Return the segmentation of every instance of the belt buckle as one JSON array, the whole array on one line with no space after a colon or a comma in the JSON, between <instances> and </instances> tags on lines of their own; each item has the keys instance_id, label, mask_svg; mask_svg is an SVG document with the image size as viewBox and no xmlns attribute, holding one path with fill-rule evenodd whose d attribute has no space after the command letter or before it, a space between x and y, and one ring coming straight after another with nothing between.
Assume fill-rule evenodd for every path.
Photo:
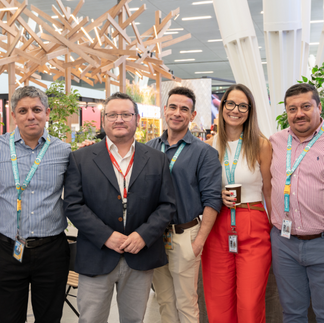
<instances>
[{"instance_id":1,"label":"belt buckle","mask_svg":"<svg viewBox=\"0 0 324 323\"><path fill-rule=\"evenodd\" d=\"M28 248L33 248L35 247L29 244L30 243L36 241L36 239L26 239L25 242L25 247Z\"/></svg>"}]
</instances>

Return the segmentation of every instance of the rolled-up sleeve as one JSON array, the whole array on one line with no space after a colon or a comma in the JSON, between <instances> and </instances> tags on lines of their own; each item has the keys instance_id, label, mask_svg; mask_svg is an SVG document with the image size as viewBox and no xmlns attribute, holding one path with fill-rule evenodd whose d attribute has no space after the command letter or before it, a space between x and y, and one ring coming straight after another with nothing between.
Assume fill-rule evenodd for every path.
<instances>
[{"instance_id":1,"label":"rolled-up sleeve","mask_svg":"<svg viewBox=\"0 0 324 323\"><path fill-rule=\"evenodd\" d=\"M209 206L218 212L220 212L222 205L222 199L221 195L222 185L222 167L219 160L218 155L218 151L212 147L208 146L206 150L205 148L199 158L198 165L198 176L199 188L201 196L201 200L203 207Z\"/></svg>"}]
</instances>

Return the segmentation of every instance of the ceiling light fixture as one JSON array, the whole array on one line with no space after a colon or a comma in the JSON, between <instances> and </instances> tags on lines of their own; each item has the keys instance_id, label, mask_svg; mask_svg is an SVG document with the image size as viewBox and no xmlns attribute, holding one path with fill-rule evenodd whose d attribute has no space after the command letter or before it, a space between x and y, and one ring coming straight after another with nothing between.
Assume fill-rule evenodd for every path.
<instances>
[{"instance_id":1,"label":"ceiling light fixture","mask_svg":"<svg viewBox=\"0 0 324 323\"><path fill-rule=\"evenodd\" d=\"M215 72L212 71L204 71L200 72L195 72L195 74L210 74Z\"/></svg>"},{"instance_id":2,"label":"ceiling light fixture","mask_svg":"<svg viewBox=\"0 0 324 323\"><path fill-rule=\"evenodd\" d=\"M177 14L174 18L175 21L179 16L181 14Z\"/></svg>"},{"instance_id":3,"label":"ceiling light fixture","mask_svg":"<svg viewBox=\"0 0 324 323\"><path fill-rule=\"evenodd\" d=\"M135 8L129 8L130 11L136 11L140 8L136 7L138 8L133 7Z\"/></svg>"},{"instance_id":4,"label":"ceiling light fixture","mask_svg":"<svg viewBox=\"0 0 324 323\"><path fill-rule=\"evenodd\" d=\"M267 64L267 62L261 62L262 66L263 65Z\"/></svg>"},{"instance_id":5,"label":"ceiling light fixture","mask_svg":"<svg viewBox=\"0 0 324 323\"><path fill-rule=\"evenodd\" d=\"M174 61L174 62L178 62L189 61L195 61L195 59L177 59L175 60Z\"/></svg>"},{"instance_id":6,"label":"ceiling light fixture","mask_svg":"<svg viewBox=\"0 0 324 323\"><path fill-rule=\"evenodd\" d=\"M213 1L211 0L207 0L209 1L205 1L193 2L192 5L200 5L213 3Z\"/></svg>"},{"instance_id":7,"label":"ceiling light fixture","mask_svg":"<svg viewBox=\"0 0 324 323\"><path fill-rule=\"evenodd\" d=\"M183 50L179 52L182 54L187 53L198 53L203 51L201 50Z\"/></svg>"},{"instance_id":8,"label":"ceiling light fixture","mask_svg":"<svg viewBox=\"0 0 324 323\"><path fill-rule=\"evenodd\" d=\"M175 31L171 31L171 32L168 31L163 34L165 35L173 34L177 34L180 32Z\"/></svg>"},{"instance_id":9,"label":"ceiling light fixture","mask_svg":"<svg viewBox=\"0 0 324 323\"><path fill-rule=\"evenodd\" d=\"M184 28L170 28L166 31L180 31L184 30Z\"/></svg>"},{"instance_id":10,"label":"ceiling light fixture","mask_svg":"<svg viewBox=\"0 0 324 323\"><path fill-rule=\"evenodd\" d=\"M324 21L324 20L314 20L309 22L312 24L317 23L323 23Z\"/></svg>"},{"instance_id":11,"label":"ceiling light fixture","mask_svg":"<svg viewBox=\"0 0 324 323\"><path fill-rule=\"evenodd\" d=\"M212 40L208 40L208 42L222 42L222 39L210 39Z\"/></svg>"},{"instance_id":12,"label":"ceiling light fixture","mask_svg":"<svg viewBox=\"0 0 324 323\"><path fill-rule=\"evenodd\" d=\"M261 11L260 14L264 14L264 11Z\"/></svg>"},{"instance_id":13,"label":"ceiling light fixture","mask_svg":"<svg viewBox=\"0 0 324 323\"><path fill-rule=\"evenodd\" d=\"M315 42L314 43L310 43L308 44L312 46L315 45L319 45L319 42Z\"/></svg>"},{"instance_id":14,"label":"ceiling light fixture","mask_svg":"<svg viewBox=\"0 0 324 323\"><path fill-rule=\"evenodd\" d=\"M211 16L197 16L195 17L188 17L182 18L182 21L199 20L204 19L209 19L213 17Z\"/></svg>"},{"instance_id":15,"label":"ceiling light fixture","mask_svg":"<svg viewBox=\"0 0 324 323\"><path fill-rule=\"evenodd\" d=\"M0 8L0 11L7 11L16 10L19 8L17 7L11 7L9 8Z\"/></svg>"}]
</instances>

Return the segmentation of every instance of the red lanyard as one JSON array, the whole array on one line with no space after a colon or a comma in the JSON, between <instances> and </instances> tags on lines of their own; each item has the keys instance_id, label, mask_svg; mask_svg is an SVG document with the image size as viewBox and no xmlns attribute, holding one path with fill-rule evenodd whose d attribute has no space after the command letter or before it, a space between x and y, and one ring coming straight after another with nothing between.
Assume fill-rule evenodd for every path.
<instances>
[{"instance_id":1,"label":"red lanyard","mask_svg":"<svg viewBox=\"0 0 324 323\"><path fill-rule=\"evenodd\" d=\"M107 140L106 141L106 146L111 160L113 164L116 168L119 173L123 176L124 180L124 198L127 198L126 181L126 177L133 164L134 160L135 151L133 154L131 158L130 162L126 171L126 174L124 175L120 167L110 150L109 151Z\"/></svg>"}]
</instances>

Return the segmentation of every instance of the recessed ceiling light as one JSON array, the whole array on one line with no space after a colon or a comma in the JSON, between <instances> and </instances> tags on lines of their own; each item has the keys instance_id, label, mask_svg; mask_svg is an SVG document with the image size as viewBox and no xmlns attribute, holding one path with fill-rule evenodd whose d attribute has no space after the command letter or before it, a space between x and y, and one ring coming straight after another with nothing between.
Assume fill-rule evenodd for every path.
<instances>
[{"instance_id":1,"label":"recessed ceiling light","mask_svg":"<svg viewBox=\"0 0 324 323\"><path fill-rule=\"evenodd\" d=\"M309 22L312 24L315 23L323 23L324 21L324 20L314 20Z\"/></svg>"},{"instance_id":2,"label":"recessed ceiling light","mask_svg":"<svg viewBox=\"0 0 324 323\"><path fill-rule=\"evenodd\" d=\"M129 8L130 11L137 11L139 8L138 7L134 8L136 7L132 8Z\"/></svg>"},{"instance_id":3,"label":"recessed ceiling light","mask_svg":"<svg viewBox=\"0 0 324 323\"><path fill-rule=\"evenodd\" d=\"M214 2L211 0L207 0L209 1L205 1L193 2L192 5L196 5L209 4Z\"/></svg>"},{"instance_id":4,"label":"recessed ceiling light","mask_svg":"<svg viewBox=\"0 0 324 323\"><path fill-rule=\"evenodd\" d=\"M188 17L182 18L182 21L197 20L205 19L209 19L213 17L211 16L198 16L196 17Z\"/></svg>"},{"instance_id":5,"label":"recessed ceiling light","mask_svg":"<svg viewBox=\"0 0 324 323\"><path fill-rule=\"evenodd\" d=\"M183 50L179 52L182 54L185 53L195 53L202 52L202 50Z\"/></svg>"},{"instance_id":6,"label":"recessed ceiling light","mask_svg":"<svg viewBox=\"0 0 324 323\"><path fill-rule=\"evenodd\" d=\"M319 45L319 42L315 42L313 43L309 43L309 45Z\"/></svg>"},{"instance_id":7,"label":"recessed ceiling light","mask_svg":"<svg viewBox=\"0 0 324 323\"><path fill-rule=\"evenodd\" d=\"M174 60L174 62L178 62L187 61L195 61L195 59L176 59L178 60Z\"/></svg>"},{"instance_id":8,"label":"recessed ceiling light","mask_svg":"<svg viewBox=\"0 0 324 323\"><path fill-rule=\"evenodd\" d=\"M184 28L170 28L166 31L180 31L184 30Z\"/></svg>"},{"instance_id":9,"label":"recessed ceiling light","mask_svg":"<svg viewBox=\"0 0 324 323\"><path fill-rule=\"evenodd\" d=\"M263 65L267 64L267 62L261 62L262 66Z\"/></svg>"},{"instance_id":10,"label":"recessed ceiling light","mask_svg":"<svg viewBox=\"0 0 324 323\"><path fill-rule=\"evenodd\" d=\"M195 72L195 74L210 74L215 72L212 71L203 71L199 72Z\"/></svg>"},{"instance_id":11,"label":"recessed ceiling light","mask_svg":"<svg viewBox=\"0 0 324 323\"><path fill-rule=\"evenodd\" d=\"M212 40L208 40L208 42L222 42L222 39L210 39Z\"/></svg>"},{"instance_id":12,"label":"recessed ceiling light","mask_svg":"<svg viewBox=\"0 0 324 323\"><path fill-rule=\"evenodd\" d=\"M171 31L171 32L168 31L164 33L164 35L173 34L177 34L180 32L175 31Z\"/></svg>"}]
</instances>

